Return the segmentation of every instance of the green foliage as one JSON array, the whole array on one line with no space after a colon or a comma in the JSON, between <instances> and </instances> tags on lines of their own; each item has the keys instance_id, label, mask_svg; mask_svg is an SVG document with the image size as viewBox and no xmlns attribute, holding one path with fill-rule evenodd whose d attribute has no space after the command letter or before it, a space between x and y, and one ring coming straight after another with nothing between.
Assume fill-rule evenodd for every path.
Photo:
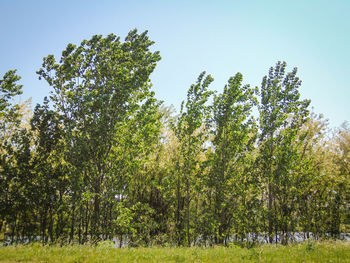
<instances>
[{"instance_id":1,"label":"green foliage","mask_svg":"<svg viewBox=\"0 0 350 263\"><path fill-rule=\"evenodd\" d=\"M198 182L198 177L200 173L200 161L199 156L208 137L204 129L204 125L210 114L210 108L206 103L213 92L208 91L208 87L214 79L209 75L205 76L205 72L202 72L197 79L197 83L192 85L188 91L186 103L182 102L180 114L176 124L173 124L173 129L179 142L179 155L177 161L177 198L176 223L176 232L178 245L184 245L186 240L188 246L190 246L192 241L192 235L193 231L190 220L191 201L194 197L194 187ZM184 232L185 225L187 230Z\"/></svg>"},{"instance_id":2,"label":"green foliage","mask_svg":"<svg viewBox=\"0 0 350 263\"><path fill-rule=\"evenodd\" d=\"M46 56L38 73L52 88L51 96L35 107L32 116L28 112L28 102L18 105L13 101L21 92L20 78L13 70L6 73L0 81L0 235L8 244L36 241L51 245L86 244L97 246L45 247L49 253L44 255L39 245L7 248L6 253L18 253L14 260L37 260L36 255L41 255L41 261L110 261L113 254L117 261L247 261L260 261L277 262L282 258L291 261L310 261L332 257L342 260L346 246L338 243L312 243L312 239L340 239L342 232L349 232L350 226L349 202L350 198L349 177L350 128L347 124L330 133L321 115L309 114L310 100L300 100L299 88L301 84L296 68L286 74L286 62L278 62L263 79L260 90L243 84L243 76L239 73L231 77L221 94L208 90L213 78L203 72L189 89L179 115L156 99L149 77L160 58L159 53L151 51L153 43L145 32L140 34L132 29L123 42L113 34L106 36L97 35L76 45L68 44L58 61L53 55ZM113 246L194 246L211 247L222 243L230 248L218 247L211 249L164 249L114 250ZM257 246L262 242L289 244L298 237L309 243L291 246ZM0 260L6 258L0 253Z\"/></svg>"},{"instance_id":3,"label":"green foliage","mask_svg":"<svg viewBox=\"0 0 350 263\"><path fill-rule=\"evenodd\" d=\"M214 237L217 243L221 243L233 233L243 236L252 230L247 226L248 222L245 221L248 215L245 213L250 202L254 202L256 191L252 174L252 165L254 145L256 138L257 130L255 121L251 114L253 106L257 103L254 94L254 90L247 85L242 86L243 76L239 72L235 76L230 78L222 94L214 97L212 124L213 128L212 133L212 146L213 150L209 155L209 176L203 180L208 188L207 194L211 200L207 203L212 205L207 208L212 212L206 216L216 222L213 226L218 226Z\"/></svg>"},{"instance_id":4,"label":"green foliage","mask_svg":"<svg viewBox=\"0 0 350 263\"><path fill-rule=\"evenodd\" d=\"M153 97L154 93L149 91L150 85L149 77L160 57L158 52L150 52L149 48L154 43L147 38L147 31L139 35L135 29L127 35L123 44L118 37L112 34L104 38L99 35L94 36L89 40L83 40L79 47L70 43L63 52L59 64L51 54L43 60L43 68L38 71L40 78L44 78L55 90L51 97L57 111L63 118L66 145L67 149L66 159L76 170L81 172L77 180L81 180L84 186L78 186L72 190L72 200L78 198L83 192L90 191L93 195L93 212L91 216L91 234L96 239L100 238L101 230L101 205L112 206L116 203L113 199L117 191L106 184L117 183L112 176L117 170L134 169L137 163L129 164L125 159L121 160L126 167L115 167L111 162L117 152L124 151L135 158L139 156L141 149L146 150L148 141L141 146L141 138L153 138L157 128L150 124L158 121L155 116L158 105ZM124 126L130 128L129 133L132 137L120 141L120 137L128 137L125 130L120 130ZM112 193L111 197L103 196L105 192ZM73 206L79 206L78 202Z\"/></svg>"},{"instance_id":5,"label":"green foliage","mask_svg":"<svg viewBox=\"0 0 350 263\"><path fill-rule=\"evenodd\" d=\"M298 89L302 83L297 76L297 70L295 67L291 73L285 73L286 63L278 62L274 68L270 68L269 75L264 77L261 86L261 103L259 107L260 117L259 156L257 160L260 171L261 183L265 190L263 194L263 198L266 203L266 207L265 211L267 223L267 228L262 232L267 232L269 237L269 242L272 243L274 233L282 233L282 242L288 242L288 234L292 226L292 214L295 208L295 202L294 197L298 188L298 173L301 155L298 151L298 146L294 143L301 131L303 125L307 119L309 112L307 108L310 103L309 100L300 100L300 95Z\"/></svg>"},{"instance_id":6,"label":"green foliage","mask_svg":"<svg viewBox=\"0 0 350 263\"><path fill-rule=\"evenodd\" d=\"M22 93L22 85L18 85L17 83L20 79L15 70L9 70L0 81L0 190L0 230L2 230L2 225L4 221L8 221L14 231L13 224L15 220L13 215L17 213L16 209L23 207L26 202L26 193L22 193L22 181L26 171L28 162L28 157L29 143L26 135L26 131L21 130L21 110L20 105L12 103L16 96Z\"/></svg>"},{"instance_id":7,"label":"green foliage","mask_svg":"<svg viewBox=\"0 0 350 263\"><path fill-rule=\"evenodd\" d=\"M16 96L22 94L22 85L15 84L22 78L16 74L16 70L10 70L5 73L2 79L0 79L0 117L1 121L0 125L1 133L6 127L6 122L16 122L16 119L18 119L18 105L11 105L11 100Z\"/></svg>"}]
</instances>

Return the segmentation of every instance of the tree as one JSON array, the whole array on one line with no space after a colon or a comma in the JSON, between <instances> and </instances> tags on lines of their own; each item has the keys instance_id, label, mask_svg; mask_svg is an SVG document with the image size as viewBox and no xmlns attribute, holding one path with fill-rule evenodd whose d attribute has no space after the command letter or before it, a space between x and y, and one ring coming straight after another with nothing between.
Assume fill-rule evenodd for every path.
<instances>
[{"instance_id":1,"label":"tree","mask_svg":"<svg viewBox=\"0 0 350 263\"><path fill-rule=\"evenodd\" d=\"M91 234L95 239L99 238L100 231L101 203L104 182L111 171L109 163L110 158L117 134L119 125L129 118L128 112L140 106L140 103L152 95L149 90L151 85L149 77L160 59L159 52L151 52L150 47L154 43L148 39L147 32L139 34L133 29L122 44L119 37L111 34L104 38L100 35L95 35L89 40L84 40L78 47L70 43L64 51L58 64L52 54L43 59L43 66L38 72L40 78L44 78L54 89L51 98L58 113L63 116L65 128L65 139L68 146L66 160L79 170L83 180L87 185L84 190L92 194L93 202L93 211L91 221Z\"/></svg>"},{"instance_id":2,"label":"tree","mask_svg":"<svg viewBox=\"0 0 350 263\"><path fill-rule=\"evenodd\" d=\"M62 208L66 205L64 198L65 193L70 190L69 181L66 175L70 172L69 171L63 156L65 148L63 139L62 120L57 112L49 108L49 102L45 96L43 105L37 105L34 110L34 114L31 120L31 130L33 134L33 148L32 152L33 158L33 172L36 176L32 179L33 183L32 188L33 203L40 219L40 234L44 242L47 241L49 236L52 243L63 235L63 226L66 222L64 220L64 212Z\"/></svg>"},{"instance_id":3,"label":"tree","mask_svg":"<svg viewBox=\"0 0 350 263\"><path fill-rule=\"evenodd\" d=\"M254 145L256 138L256 126L254 118L251 116L252 108L256 103L256 99L254 96L254 90L247 85L242 85L243 78L242 74L238 73L235 76L230 78L222 93L214 98L212 123L213 127L212 135L213 135L212 143L213 151L209 158L211 167L209 174L209 186L212 190L210 191L209 196L213 196L212 205L213 203L213 214L209 217L215 221L217 232L215 235L216 242L221 243L232 234L233 224L237 229L247 228L247 222L241 223L247 215L239 213L240 209L247 210L247 199L246 192L252 182L252 177L249 176L250 172L246 168L251 168L251 154L254 150Z\"/></svg>"},{"instance_id":4,"label":"tree","mask_svg":"<svg viewBox=\"0 0 350 263\"><path fill-rule=\"evenodd\" d=\"M281 230L280 222L287 222L286 220L290 215L291 211L283 200L290 200L288 196L285 196L283 191L289 188L295 174L297 151L293 146L293 142L301 130L303 124L307 119L309 113L307 109L311 100L300 100L300 94L298 90L301 84L300 80L297 76L297 68L286 74L285 70L287 66L285 62L278 62L274 68L270 68L269 75L264 77L261 86L260 123L260 136L259 141L260 155L257 161L260 163L261 179L265 186L265 194L263 197L267 204L267 229L269 242L273 242L273 231ZM279 219L277 213L279 210L283 213ZM281 227L285 230L286 225Z\"/></svg>"},{"instance_id":5,"label":"tree","mask_svg":"<svg viewBox=\"0 0 350 263\"><path fill-rule=\"evenodd\" d=\"M203 125L208 118L209 114L209 107L205 104L213 93L214 92L208 91L208 87L213 80L213 78L209 75L205 76L205 72L202 72L199 76L196 84L191 85L190 89L188 90L186 103L182 102L180 115L174 127L175 134L180 144L180 154L177 167L178 171L177 176L177 201L176 224L178 239L178 245L182 244L184 240L184 236L186 237L187 245L191 246L190 223L190 206L192 195L193 187L196 183L196 178L199 172L198 168L199 164L199 155L207 138ZM186 226L186 234L183 236L183 230L185 224ZM184 217L183 210L186 206L186 213ZM184 183L184 195L183 197L182 188Z\"/></svg>"},{"instance_id":6,"label":"tree","mask_svg":"<svg viewBox=\"0 0 350 263\"><path fill-rule=\"evenodd\" d=\"M348 232L350 224L350 199L349 176L350 130L347 123L330 133L322 115L309 114L308 108L310 101L300 99L299 88L301 84L296 69L286 74L286 63L278 62L263 79L260 91L243 84L243 76L239 73L230 78L222 93L211 97L214 93L208 89L214 78L203 72L189 89L179 115L175 115L173 109L164 107L151 90L150 76L160 58L159 53L150 51L153 42L148 39L146 31L139 35L135 29L129 33L124 42L114 35L93 37L77 46L68 44L58 63L51 54L44 59L42 68L37 73L54 88L49 99L45 98L42 104L36 106L32 115L28 113L28 102L16 104L13 99L21 93L20 77L13 71L8 71L0 81L0 234L17 243L40 235L43 242L77 242L81 243L113 240L118 235L120 246L147 246L155 244L199 245L227 244L233 239L249 247L264 236L266 241L286 244L301 232L305 238L340 238L342 232ZM259 110L259 120L255 121L254 106ZM260 104L255 96L261 96Z\"/></svg>"},{"instance_id":7,"label":"tree","mask_svg":"<svg viewBox=\"0 0 350 263\"><path fill-rule=\"evenodd\" d=\"M334 237L338 237L342 229L344 232L348 232L350 221L350 208L349 204L350 198L350 189L349 185L350 173L350 129L349 124L346 122L341 125L341 126L336 132L333 141L333 147L332 151L334 154L333 160L337 167L336 178L333 179L335 183L332 193L334 194L333 205L333 212L332 210L333 219L331 223L332 228L330 232Z\"/></svg>"},{"instance_id":8,"label":"tree","mask_svg":"<svg viewBox=\"0 0 350 263\"><path fill-rule=\"evenodd\" d=\"M17 104L13 104L11 100L22 93L22 85L16 83L22 78L16 74L16 70L10 70L5 73L2 79L0 79L0 188L2 189L0 197L0 231L6 216L10 216L11 205L9 187L14 176L13 172L15 155L14 152L16 149L14 140L20 129L21 116L20 113L20 106Z\"/></svg>"}]
</instances>

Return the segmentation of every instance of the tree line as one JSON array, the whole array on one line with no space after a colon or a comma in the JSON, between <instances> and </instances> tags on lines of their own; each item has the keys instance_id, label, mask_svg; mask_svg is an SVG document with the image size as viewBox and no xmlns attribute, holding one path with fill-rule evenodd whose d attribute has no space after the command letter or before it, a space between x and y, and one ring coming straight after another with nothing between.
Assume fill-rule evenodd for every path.
<instances>
[{"instance_id":1,"label":"tree line","mask_svg":"<svg viewBox=\"0 0 350 263\"><path fill-rule=\"evenodd\" d=\"M49 84L53 91L31 112L29 103L15 103L14 99L23 92L15 70L7 71L0 81L0 232L3 238L9 238L14 241L40 236L42 242L93 243L118 237L121 246L126 241L129 246L169 245L186 246L224 244L231 242L273 242L285 244L294 240L296 232L307 238L339 238L341 232L349 232L350 222L349 200L350 144L350 128L346 123L331 132L322 114L309 113L310 100L301 100L299 90L301 84L296 67L289 73L285 62L277 62L263 79L260 87L253 88L244 83L242 74L238 73L230 78L221 93L209 90L213 77L203 72L190 88L178 114L158 100L152 90L150 76L161 58L159 52L150 51L154 42L149 39L146 32L140 33L132 29L123 42L114 34L106 36L96 35L78 45L68 44L59 61L52 55L45 57L41 69L37 71L38 76Z\"/></svg>"}]
</instances>

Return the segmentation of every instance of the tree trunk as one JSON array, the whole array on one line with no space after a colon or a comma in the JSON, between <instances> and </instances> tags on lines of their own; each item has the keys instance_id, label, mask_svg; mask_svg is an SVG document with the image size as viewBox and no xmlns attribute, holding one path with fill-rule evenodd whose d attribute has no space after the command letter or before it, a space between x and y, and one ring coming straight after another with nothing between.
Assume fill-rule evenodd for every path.
<instances>
[{"instance_id":1,"label":"tree trunk","mask_svg":"<svg viewBox=\"0 0 350 263\"><path fill-rule=\"evenodd\" d=\"M186 215L187 214L187 244L189 248L191 246L190 233L190 204L189 187L189 181L187 178L186 187L186 191L187 211Z\"/></svg>"},{"instance_id":2,"label":"tree trunk","mask_svg":"<svg viewBox=\"0 0 350 263\"><path fill-rule=\"evenodd\" d=\"M269 182L268 187L268 221L268 227L269 243L273 243L273 228L272 211L272 189L271 182Z\"/></svg>"},{"instance_id":3,"label":"tree trunk","mask_svg":"<svg viewBox=\"0 0 350 263\"><path fill-rule=\"evenodd\" d=\"M74 233L75 221L75 205L73 205L72 208L71 224L70 235L70 240L68 241L72 242L74 237Z\"/></svg>"}]
</instances>

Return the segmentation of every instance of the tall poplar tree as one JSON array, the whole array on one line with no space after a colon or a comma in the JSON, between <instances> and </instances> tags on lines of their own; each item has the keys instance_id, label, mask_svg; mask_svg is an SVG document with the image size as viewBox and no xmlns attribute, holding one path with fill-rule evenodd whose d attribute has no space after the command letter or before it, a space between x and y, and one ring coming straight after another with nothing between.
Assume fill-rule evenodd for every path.
<instances>
[{"instance_id":1,"label":"tall poplar tree","mask_svg":"<svg viewBox=\"0 0 350 263\"><path fill-rule=\"evenodd\" d=\"M212 189L211 196L212 194L213 214L210 219L213 219L217 229L215 238L217 243L222 243L227 236L232 235L233 224L237 230L246 227L246 223L242 223L244 215L237 213L243 209L247 211L246 196L246 192L249 186L252 182L251 174L246 168L251 165L249 156L253 151L256 138L256 124L254 119L251 115L253 106L257 103L254 94L254 90L247 85L242 85L243 78L242 74L238 73L235 76L230 78L222 94L214 97L213 112L213 138L212 142L213 148L211 159L211 169L209 173L209 185Z\"/></svg>"},{"instance_id":2,"label":"tall poplar tree","mask_svg":"<svg viewBox=\"0 0 350 263\"><path fill-rule=\"evenodd\" d=\"M190 246L192 241L190 232L191 224L190 226L191 217L190 213L191 209L190 206L193 195L194 186L196 183L196 177L199 173L199 155L207 139L204 125L210 114L209 108L206 104L213 92L208 90L208 87L213 80L212 75L205 75L206 73L202 72L197 79L197 83L192 85L188 91L186 102L182 102L180 114L177 122L174 127L175 134L180 143L179 159L177 162L177 188L176 217L175 215L178 243L180 245L184 244L185 239L188 246Z\"/></svg>"},{"instance_id":3,"label":"tall poplar tree","mask_svg":"<svg viewBox=\"0 0 350 263\"><path fill-rule=\"evenodd\" d=\"M279 209L289 210L287 207L280 206L280 201L284 199L283 190L291 186L292 179L295 169L293 160L296 158L293 156L298 154L293 147L293 141L297 136L301 129L303 124L307 119L309 113L307 109L311 100L301 100L299 90L302 81L297 77L297 68L294 68L291 73L286 73L286 68L287 64L284 62L278 62L275 67L270 68L269 75L264 77L261 85L260 124L260 136L259 141L260 155L258 161L260 164L261 179L265 188L265 193L262 198L266 203L266 212L265 217L267 224L268 241L273 242L274 231L281 230L280 224L285 218L278 219L278 213Z\"/></svg>"}]
</instances>

